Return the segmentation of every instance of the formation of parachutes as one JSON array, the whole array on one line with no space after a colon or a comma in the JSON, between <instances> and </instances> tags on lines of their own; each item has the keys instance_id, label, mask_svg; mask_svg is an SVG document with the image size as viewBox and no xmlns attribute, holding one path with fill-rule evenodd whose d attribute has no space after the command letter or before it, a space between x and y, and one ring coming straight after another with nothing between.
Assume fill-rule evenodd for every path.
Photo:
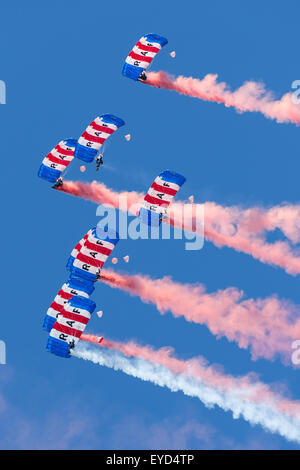
<instances>
[{"instance_id":1,"label":"formation of parachutes","mask_svg":"<svg viewBox=\"0 0 300 470\"><path fill-rule=\"evenodd\" d=\"M67 261L68 280L64 283L48 309L44 320L43 327L49 334L47 345L47 350L61 357L71 357L71 351L78 342L96 308L95 302L90 298L95 289L94 285L101 275L101 270L120 239L117 232L111 229L105 229L98 226L89 230L73 249ZM38 172L38 176L54 184L55 188L61 186L64 173L69 164L75 159L90 163L96 159L98 168L103 163L101 149L106 139L126 123L122 119L111 114L104 114L94 119L78 139L68 139L60 141L43 160ZM167 210L174 197L186 180L183 176L173 171L165 170L155 178L148 191L139 212L140 222L152 226L158 226L167 216ZM140 39L126 58L122 73L125 76L137 81L147 80L145 72L156 55L168 41L163 37L156 34L147 34ZM129 257L125 255L124 260L128 262ZM100 311L99 317L103 316ZM99 342L104 338L100 337Z\"/></svg>"},{"instance_id":2,"label":"formation of parachutes","mask_svg":"<svg viewBox=\"0 0 300 470\"><path fill-rule=\"evenodd\" d=\"M97 164L97 170L103 162L102 157L104 156L99 152L102 146L109 136L113 134L118 128L122 127L125 123L121 118L110 114L104 114L94 119L79 138L78 140L74 139L67 139L59 142L43 160L38 173L38 176L52 183L55 183L54 187L62 186L62 175L73 159L75 158L88 163L92 162L96 156Z\"/></svg>"},{"instance_id":3,"label":"formation of parachutes","mask_svg":"<svg viewBox=\"0 0 300 470\"><path fill-rule=\"evenodd\" d=\"M104 231L104 229L97 227L89 230L73 249L66 266L70 274L69 280L64 284L51 304L46 314L43 326L45 330L49 332L49 336L47 346L48 351L63 357L70 357L70 349L74 348L86 327L96 307L95 302L89 298L94 290L94 283L99 278L101 269L115 247L119 240L118 233L111 230Z\"/></svg>"}]
</instances>

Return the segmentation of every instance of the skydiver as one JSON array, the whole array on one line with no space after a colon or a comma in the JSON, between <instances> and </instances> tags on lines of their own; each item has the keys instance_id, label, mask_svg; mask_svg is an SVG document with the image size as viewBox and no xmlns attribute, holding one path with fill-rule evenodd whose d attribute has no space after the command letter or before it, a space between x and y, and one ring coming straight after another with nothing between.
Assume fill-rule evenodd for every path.
<instances>
[{"instance_id":1,"label":"skydiver","mask_svg":"<svg viewBox=\"0 0 300 470\"><path fill-rule=\"evenodd\" d=\"M98 157L97 155L96 162L96 170L97 172L102 164L103 166L103 155L101 154L100 153Z\"/></svg>"},{"instance_id":2,"label":"skydiver","mask_svg":"<svg viewBox=\"0 0 300 470\"><path fill-rule=\"evenodd\" d=\"M163 213L162 211L160 214L160 222L162 222L164 220L168 220L169 218L166 208Z\"/></svg>"},{"instance_id":3,"label":"skydiver","mask_svg":"<svg viewBox=\"0 0 300 470\"><path fill-rule=\"evenodd\" d=\"M63 178L61 177L59 177L56 181L52 188L55 189L56 189L62 186L63 184Z\"/></svg>"},{"instance_id":4,"label":"skydiver","mask_svg":"<svg viewBox=\"0 0 300 470\"><path fill-rule=\"evenodd\" d=\"M139 80L144 81L148 80L147 79L147 77L145 73L145 72L142 72L139 77Z\"/></svg>"}]
</instances>

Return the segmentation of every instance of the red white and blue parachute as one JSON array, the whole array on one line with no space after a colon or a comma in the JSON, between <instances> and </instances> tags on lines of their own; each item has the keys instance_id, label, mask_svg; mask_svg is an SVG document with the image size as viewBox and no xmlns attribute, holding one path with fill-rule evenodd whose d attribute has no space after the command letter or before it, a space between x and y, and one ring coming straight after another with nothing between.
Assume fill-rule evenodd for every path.
<instances>
[{"instance_id":1,"label":"red white and blue parachute","mask_svg":"<svg viewBox=\"0 0 300 470\"><path fill-rule=\"evenodd\" d=\"M76 245L72 251L67 262L66 268L70 271L72 267L75 259L79 253L85 241L88 237L91 232L92 234L92 230L94 229L90 229L84 236Z\"/></svg>"},{"instance_id":2,"label":"red white and blue parachute","mask_svg":"<svg viewBox=\"0 0 300 470\"><path fill-rule=\"evenodd\" d=\"M41 165L39 169L38 176L50 182L55 183L57 179L61 177L62 174L74 158L75 147L78 141L74 139L67 139L59 142L43 160Z\"/></svg>"},{"instance_id":3,"label":"red white and blue parachute","mask_svg":"<svg viewBox=\"0 0 300 470\"><path fill-rule=\"evenodd\" d=\"M65 305L73 296L79 295L83 297L89 298L93 291L94 291L94 287L92 283L86 282L78 278L71 278L68 282L63 284L63 285L56 296L54 300L51 304L47 312L44 320L43 327L46 331L50 332L57 318L61 315Z\"/></svg>"},{"instance_id":4,"label":"red white and blue parachute","mask_svg":"<svg viewBox=\"0 0 300 470\"><path fill-rule=\"evenodd\" d=\"M96 281L104 264L119 241L119 237L118 233L111 229L106 231L98 226L97 228L91 229L85 236L76 246L71 255L68 261L67 266L70 271L71 277L78 277L86 281L91 282Z\"/></svg>"},{"instance_id":5,"label":"red white and blue parachute","mask_svg":"<svg viewBox=\"0 0 300 470\"><path fill-rule=\"evenodd\" d=\"M152 226L158 226L161 222L163 217L166 213L168 207L176 194L185 181L185 177L173 171L165 170L156 177L149 189L145 197L141 208L139 214L140 219L142 222Z\"/></svg>"},{"instance_id":6,"label":"red white and blue parachute","mask_svg":"<svg viewBox=\"0 0 300 470\"><path fill-rule=\"evenodd\" d=\"M62 286L47 312L44 321L43 328L50 333L47 345L47 350L61 357L70 357L70 350L76 345L90 318L97 305L88 298L94 290L94 283L98 278L102 267L119 240L119 235L114 230L97 227L89 230L86 234L78 243L73 250L66 266L70 271L70 280Z\"/></svg>"},{"instance_id":7,"label":"red white and blue parachute","mask_svg":"<svg viewBox=\"0 0 300 470\"><path fill-rule=\"evenodd\" d=\"M88 323L97 305L91 299L78 295L72 297L64 306L60 315L59 315L50 332L47 345L47 350L61 357L70 357L70 350L74 348L78 342Z\"/></svg>"},{"instance_id":8,"label":"red white and blue parachute","mask_svg":"<svg viewBox=\"0 0 300 470\"><path fill-rule=\"evenodd\" d=\"M96 156L99 158L97 169L103 163L99 153L102 146L108 137L114 133L117 129L126 123L120 118L111 114L105 114L96 118L87 128L77 141L76 139L67 139L62 141L44 158L38 172L38 176L52 183L56 183L56 187L61 186L63 173L74 158L74 157L85 162L92 162Z\"/></svg>"},{"instance_id":9,"label":"red white and blue parachute","mask_svg":"<svg viewBox=\"0 0 300 470\"><path fill-rule=\"evenodd\" d=\"M151 33L144 36L139 40L130 52L125 61L122 72L122 75L137 81L140 80L146 80L145 70L148 68L154 58L164 45L168 43L167 39L157 34L153 34Z\"/></svg>"},{"instance_id":10,"label":"red white and blue parachute","mask_svg":"<svg viewBox=\"0 0 300 470\"><path fill-rule=\"evenodd\" d=\"M93 120L78 140L78 143L75 150L75 157L85 162L92 162L97 155L100 149L108 137L113 134L116 130L126 123L120 118L111 114L105 114L100 116Z\"/></svg>"}]
</instances>

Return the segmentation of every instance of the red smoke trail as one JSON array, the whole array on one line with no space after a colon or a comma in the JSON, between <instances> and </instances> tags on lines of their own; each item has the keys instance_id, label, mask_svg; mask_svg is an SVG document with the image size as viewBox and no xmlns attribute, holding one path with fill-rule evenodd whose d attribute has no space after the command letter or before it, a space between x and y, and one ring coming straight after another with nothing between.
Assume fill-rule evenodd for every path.
<instances>
[{"instance_id":1,"label":"red smoke trail","mask_svg":"<svg viewBox=\"0 0 300 470\"><path fill-rule=\"evenodd\" d=\"M290 274L295 275L300 273L300 262L299 249L293 246L300 242L300 205L290 205L286 204L265 209L258 207L244 209L238 206L225 207L212 202L205 202L204 207L204 231L205 239L210 241L219 247L227 246L236 250L250 255L264 263L280 267ZM136 192L116 192L108 188L104 184L95 182L87 183L65 181L60 191L90 200L99 204L109 204L116 208L127 210L132 214L136 215L137 208L141 205L144 195ZM179 228L186 228L182 221L183 207L194 207L198 205L175 203L170 208L170 224ZM267 233L276 229L280 229L287 240L270 243L266 241ZM193 227L197 226L189 216L185 221L188 231Z\"/></svg>"},{"instance_id":2,"label":"red smoke trail","mask_svg":"<svg viewBox=\"0 0 300 470\"><path fill-rule=\"evenodd\" d=\"M259 112L269 119L273 119L280 123L286 123L290 122L298 125L300 122L300 109L292 100L292 94L288 93L284 95L279 100L275 100L271 92L266 91L264 84L250 81L245 83L235 91L231 91L225 82L217 82L218 74L208 74L202 79L197 79L190 77L179 76L175 78L161 71L159 72L151 72L147 74L147 79L146 84L159 88L176 91L181 94L192 97L198 98L205 101L209 101L223 104L227 107L232 107L241 113L246 112Z\"/></svg>"},{"instance_id":3,"label":"red smoke trail","mask_svg":"<svg viewBox=\"0 0 300 470\"><path fill-rule=\"evenodd\" d=\"M203 284L182 284L174 281L170 278L152 279L148 276L122 274L109 270L102 270L100 281L104 282L111 286L125 291L134 296L139 296L144 303L153 303L162 315L169 311L176 317L184 317L187 321L206 325L211 332L218 337L224 336L230 341L234 341L243 349L249 348L253 359L263 357L267 359L274 359L278 354L284 363L290 363L292 342L300 338L300 308L286 300L281 300L274 296L263 299L245 299L243 292L235 288L230 288L212 293L207 293Z\"/></svg>"},{"instance_id":4,"label":"red smoke trail","mask_svg":"<svg viewBox=\"0 0 300 470\"><path fill-rule=\"evenodd\" d=\"M118 193L106 187L103 183L99 183L95 181L91 183L87 183L68 181L64 181L62 186L57 189L59 191L94 202L98 204L107 204L119 209L120 194L124 197L124 201L126 202L126 210L130 211L130 207L137 203L142 203L144 195L136 192L129 192L123 191L122 193Z\"/></svg>"},{"instance_id":5,"label":"red smoke trail","mask_svg":"<svg viewBox=\"0 0 300 470\"><path fill-rule=\"evenodd\" d=\"M279 396L274 393L266 384L259 382L256 375L252 373L247 375L236 378L230 375L222 373L219 366L210 366L204 357L197 357L187 360L182 360L172 356L173 350L171 347L166 347L156 350L149 346L142 346L132 341L125 343L104 339L99 346L116 351L120 352L129 357L141 358L156 364L167 368L176 374L183 374L203 381L205 385L215 387L223 391L232 391L239 390L239 392L244 398L253 402L260 402L275 403L277 408L282 412L289 414L291 416L300 417L300 404ZM81 340L91 343L98 344L97 336L87 334L83 334Z\"/></svg>"}]
</instances>

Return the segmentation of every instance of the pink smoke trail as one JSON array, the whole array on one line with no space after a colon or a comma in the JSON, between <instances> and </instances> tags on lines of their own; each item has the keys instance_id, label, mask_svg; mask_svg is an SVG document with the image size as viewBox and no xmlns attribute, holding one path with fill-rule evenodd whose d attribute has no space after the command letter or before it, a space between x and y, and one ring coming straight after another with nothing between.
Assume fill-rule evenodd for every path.
<instances>
[{"instance_id":1,"label":"pink smoke trail","mask_svg":"<svg viewBox=\"0 0 300 470\"><path fill-rule=\"evenodd\" d=\"M275 120L280 123L293 123L297 125L300 123L300 109L292 100L292 94L288 93L284 95L278 101L274 98L272 93L266 90L264 84L251 81L245 83L235 91L231 91L225 82L217 82L218 74L208 74L202 79L197 79L190 77L179 76L175 78L162 71L159 72L151 72L147 74L147 79L145 83L154 87L177 91L179 93L184 95L201 99L205 101L209 101L223 104L227 107L232 107L240 113L247 112L260 112L267 118Z\"/></svg>"},{"instance_id":2,"label":"pink smoke trail","mask_svg":"<svg viewBox=\"0 0 300 470\"><path fill-rule=\"evenodd\" d=\"M204 207L204 234L206 239L212 242L218 247L226 246L247 254L264 263L283 268L288 274L295 275L300 274L300 252L298 247L293 246L300 242L300 205L283 205L265 209L258 207L243 209L238 206L225 207L212 202L205 202ZM187 219L186 224L182 222L183 203L174 203L171 208L169 223L175 227L190 230L190 226L194 227L194 221ZM279 228L288 240L271 243L267 242L267 233L275 230Z\"/></svg>"},{"instance_id":3,"label":"pink smoke trail","mask_svg":"<svg viewBox=\"0 0 300 470\"><path fill-rule=\"evenodd\" d=\"M148 276L138 274L134 275L122 274L107 269L102 271L100 281L104 282L112 287L123 290L133 296L137 296L145 303L153 303L160 313L164 314L169 311L176 317L184 317L187 321L206 325L211 332L218 337L225 337L230 341L235 341L241 349L250 348L252 359L256 360L261 357L271 360L278 355L285 364L291 363L291 343L300 338L300 308L286 300L280 300L275 296L262 299L244 299L244 292L234 288L230 288L212 293L207 293L203 284L184 284L173 281L170 277L164 277L160 279L152 279Z\"/></svg>"},{"instance_id":4,"label":"pink smoke trail","mask_svg":"<svg viewBox=\"0 0 300 470\"><path fill-rule=\"evenodd\" d=\"M130 212L130 207L139 202L142 203L144 196L143 194L135 192L129 192L123 191L120 193L114 191L108 188L102 183L98 183L96 180L91 183L87 183L68 181L64 181L62 186L57 189L59 191L94 202L98 204L107 204L119 209L120 197L121 195L126 202L126 206L123 208Z\"/></svg>"},{"instance_id":5,"label":"pink smoke trail","mask_svg":"<svg viewBox=\"0 0 300 470\"><path fill-rule=\"evenodd\" d=\"M140 358L165 367L176 374L182 374L199 379L207 385L218 388L223 391L239 390L242 396L246 399L255 402L273 402L280 411L296 417L300 418L300 403L294 402L275 393L265 384L259 381L255 373L250 373L245 376L241 376L236 378L220 371L220 365L208 365L208 361L204 358L200 356L187 360L182 360L173 356L173 348L169 347L164 347L155 351L151 346L142 346L132 341L124 343L105 339L99 345L97 336L88 334L82 334L81 340L98 345L98 346L120 352L126 356Z\"/></svg>"},{"instance_id":6,"label":"pink smoke trail","mask_svg":"<svg viewBox=\"0 0 300 470\"><path fill-rule=\"evenodd\" d=\"M295 245L300 243L300 205L285 204L267 209L256 207L245 209L238 206L225 207L212 202L205 202L204 207L205 220L204 227L205 239L210 241L218 247L228 246L239 252L248 254L264 263L280 267L290 274L295 275L300 273L300 261L299 250ZM143 193L131 192L116 192L108 188L102 183L93 182L87 183L65 181L60 191L101 204L108 204L114 207L129 211L132 215L136 215L136 206L141 205L144 197ZM173 203L169 211L170 215L169 223L179 228L185 228L190 231L197 230L197 225L194 224L193 211L197 204ZM287 240L270 243L266 241L267 233L276 229L280 229ZM187 213L187 217L184 222L182 214ZM192 210L184 212L185 208L191 208Z\"/></svg>"}]
</instances>

